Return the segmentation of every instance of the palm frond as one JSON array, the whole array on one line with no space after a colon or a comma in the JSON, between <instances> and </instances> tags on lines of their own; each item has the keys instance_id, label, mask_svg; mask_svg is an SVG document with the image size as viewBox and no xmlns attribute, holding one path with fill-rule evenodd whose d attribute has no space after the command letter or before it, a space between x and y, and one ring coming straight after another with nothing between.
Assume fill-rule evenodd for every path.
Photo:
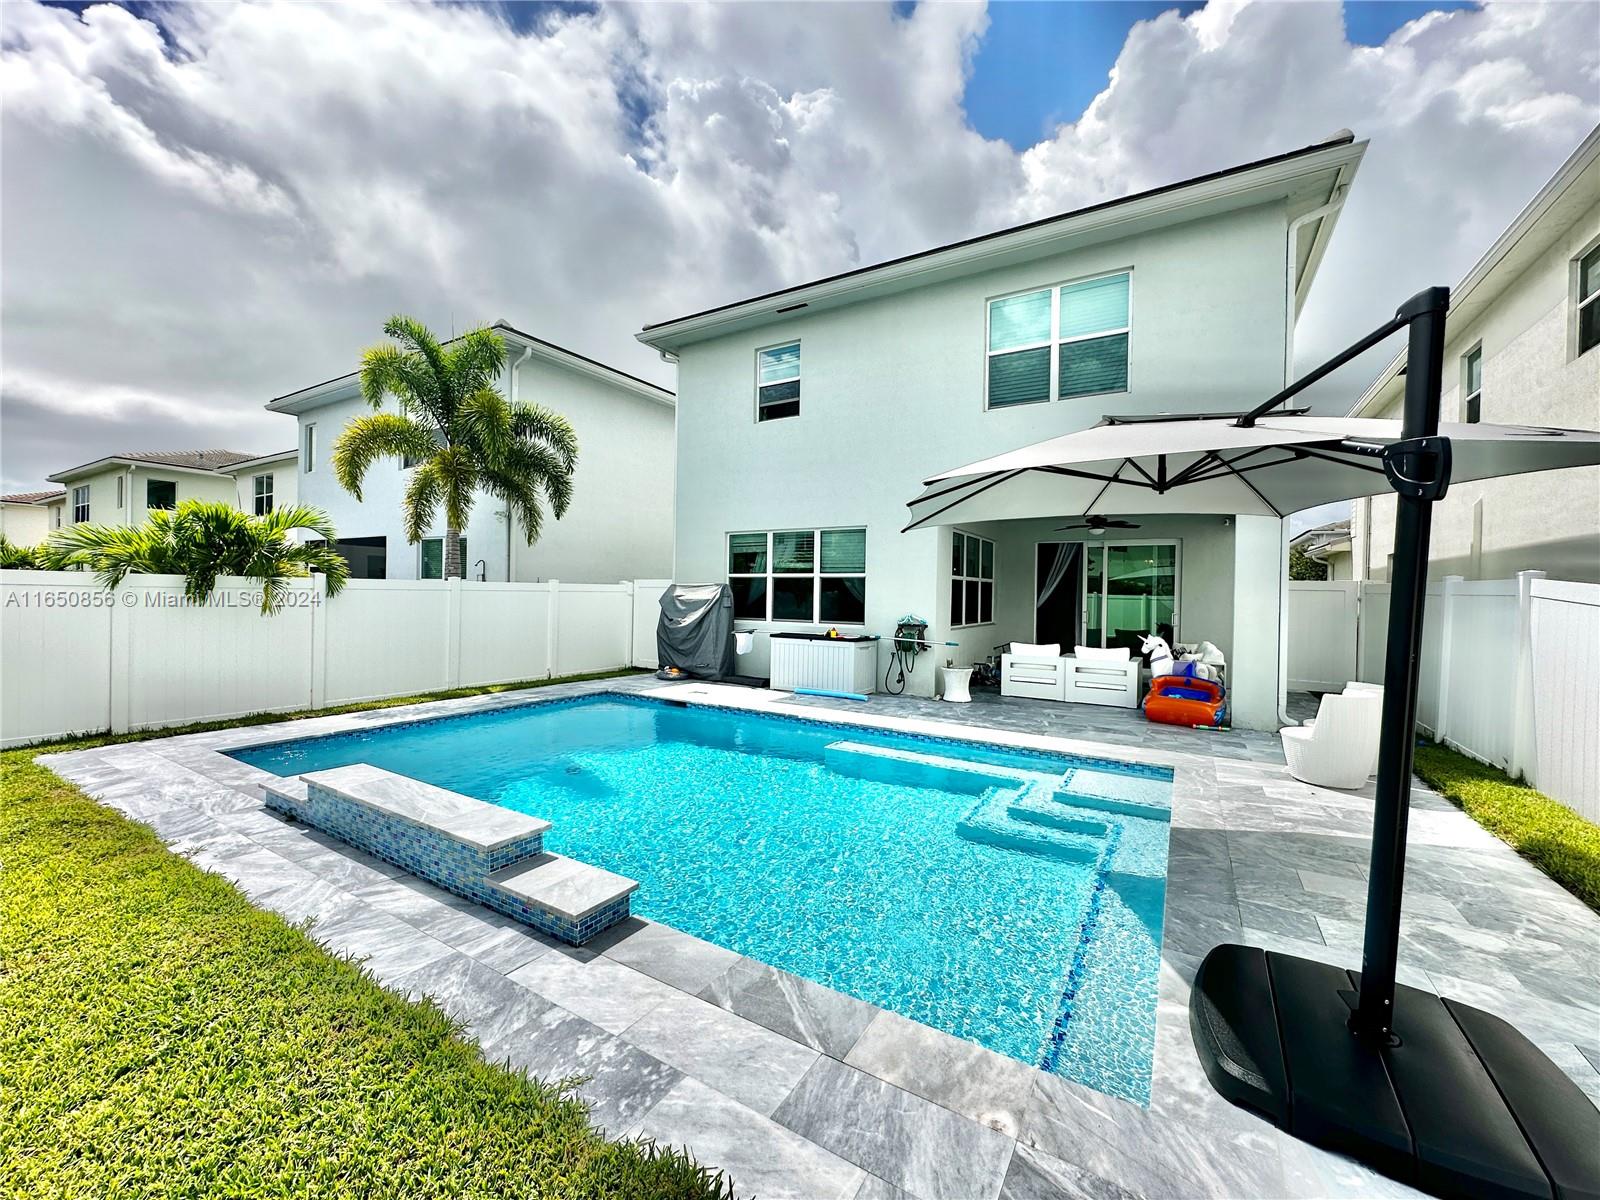
<instances>
[{"instance_id":1,"label":"palm frond","mask_svg":"<svg viewBox=\"0 0 1600 1200\"><path fill-rule=\"evenodd\" d=\"M341 486L358 501L362 498L361 489L367 470L377 458L412 456L425 459L437 451L438 444L432 431L410 417L395 413L377 412L356 417L347 424L333 444L331 459L335 476Z\"/></svg>"},{"instance_id":2,"label":"palm frond","mask_svg":"<svg viewBox=\"0 0 1600 1200\"><path fill-rule=\"evenodd\" d=\"M576 468L579 446L575 431L564 416L542 405L520 402L512 407L512 422L515 436L521 439L545 444L558 456L566 472L570 473Z\"/></svg>"},{"instance_id":3,"label":"palm frond","mask_svg":"<svg viewBox=\"0 0 1600 1200\"><path fill-rule=\"evenodd\" d=\"M446 353L432 333L423 323L402 314L396 314L386 321L383 332L411 354L422 360L435 379L444 384L451 376L450 365ZM445 389L440 387L440 400L449 400Z\"/></svg>"},{"instance_id":4,"label":"palm frond","mask_svg":"<svg viewBox=\"0 0 1600 1200\"><path fill-rule=\"evenodd\" d=\"M454 427L460 436L452 440L470 443L490 468L497 465L515 441L515 435L511 407L497 390L484 386L466 397L457 411Z\"/></svg>"},{"instance_id":5,"label":"palm frond","mask_svg":"<svg viewBox=\"0 0 1600 1200\"><path fill-rule=\"evenodd\" d=\"M464 397L483 388L496 386L506 363L506 348L501 336L488 327L480 327L468 331L447 348L446 353L452 375L460 390L459 395Z\"/></svg>"},{"instance_id":6,"label":"palm frond","mask_svg":"<svg viewBox=\"0 0 1600 1200\"><path fill-rule=\"evenodd\" d=\"M414 471L403 498L402 511L407 542L417 544L433 521L435 513L445 491L444 482L435 459L419 465Z\"/></svg>"}]
</instances>

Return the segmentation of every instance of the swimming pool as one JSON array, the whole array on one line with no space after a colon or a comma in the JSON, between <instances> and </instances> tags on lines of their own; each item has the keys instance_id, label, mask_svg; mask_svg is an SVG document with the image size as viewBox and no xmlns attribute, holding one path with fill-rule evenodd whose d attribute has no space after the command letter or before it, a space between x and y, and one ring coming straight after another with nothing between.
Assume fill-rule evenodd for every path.
<instances>
[{"instance_id":1,"label":"swimming pool","mask_svg":"<svg viewBox=\"0 0 1600 1200\"><path fill-rule=\"evenodd\" d=\"M1143 1102L1149 1095L1172 779L1166 769L865 729L844 724L604 694L238 750L233 757L283 776L363 762L552 821L546 848L639 880L636 913L1109 1093Z\"/></svg>"}]
</instances>

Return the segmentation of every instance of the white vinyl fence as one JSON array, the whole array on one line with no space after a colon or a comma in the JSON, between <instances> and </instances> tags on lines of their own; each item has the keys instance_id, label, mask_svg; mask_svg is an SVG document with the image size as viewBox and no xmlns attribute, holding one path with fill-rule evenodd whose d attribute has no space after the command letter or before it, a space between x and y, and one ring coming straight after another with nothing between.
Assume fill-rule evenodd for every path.
<instances>
[{"instance_id":1,"label":"white vinyl fence","mask_svg":"<svg viewBox=\"0 0 1600 1200\"><path fill-rule=\"evenodd\" d=\"M1510 580L1468 581L1453 575L1427 588L1418 711L1418 724L1439 741L1524 779L1592 821L1600 821L1600 626L1600 585L1550 580L1531 570ZM1352 679L1381 683L1386 649L1390 585L1341 581L1289 583L1288 685L1292 690L1337 691Z\"/></svg>"},{"instance_id":2,"label":"white vinyl fence","mask_svg":"<svg viewBox=\"0 0 1600 1200\"><path fill-rule=\"evenodd\" d=\"M448 688L513 682L655 663L655 627L663 581L593 584L356 580L330 601L319 579L294 582L282 611L270 618L259 615L259 592L248 580L222 579L210 603L185 603L181 576L132 576L112 593L79 572L0 571L0 745L10 746L76 733L152 728L254 713L312 708Z\"/></svg>"}]
</instances>

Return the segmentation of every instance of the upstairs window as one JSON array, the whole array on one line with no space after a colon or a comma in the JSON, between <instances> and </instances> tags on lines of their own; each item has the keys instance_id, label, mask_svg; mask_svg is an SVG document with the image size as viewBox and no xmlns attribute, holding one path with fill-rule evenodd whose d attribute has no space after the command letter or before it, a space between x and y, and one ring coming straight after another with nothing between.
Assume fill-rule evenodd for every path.
<instances>
[{"instance_id":1,"label":"upstairs window","mask_svg":"<svg viewBox=\"0 0 1600 1200\"><path fill-rule=\"evenodd\" d=\"M955 530L952 535L951 612L952 628L992 623L995 568L995 546L991 540Z\"/></svg>"},{"instance_id":2,"label":"upstairs window","mask_svg":"<svg viewBox=\"0 0 1600 1200\"><path fill-rule=\"evenodd\" d=\"M757 351L757 418L759 422L797 416L800 410L800 343L797 341Z\"/></svg>"},{"instance_id":3,"label":"upstairs window","mask_svg":"<svg viewBox=\"0 0 1600 1200\"><path fill-rule=\"evenodd\" d=\"M990 301L988 311L987 374L987 406L992 408L1127 390L1131 275L1125 272Z\"/></svg>"},{"instance_id":4,"label":"upstairs window","mask_svg":"<svg viewBox=\"0 0 1600 1200\"><path fill-rule=\"evenodd\" d=\"M151 479L147 481L147 496L146 505L147 509L174 509L177 501L175 481Z\"/></svg>"},{"instance_id":5,"label":"upstairs window","mask_svg":"<svg viewBox=\"0 0 1600 1200\"><path fill-rule=\"evenodd\" d=\"M729 534L728 581L734 594L734 617L745 620L832 624L862 624L865 620L865 528L778 531Z\"/></svg>"},{"instance_id":6,"label":"upstairs window","mask_svg":"<svg viewBox=\"0 0 1600 1200\"><path fill-rule=\"evenodd\" d=\"M1463 405L1464 421L1468 423L1479 423L1481 416L1482 369L1482 348L1480 343L1462 357L1463 378L1462 389L1464 398Z\"/></svg>"},{"instance_id":7,"label":"upstairs window","mask_svg":"<svg viewBox=\"0 0 1600 1200\"><path fill-rule=\"evenodd\" d=\"M86 522L90 519L90 485L82 485L72 488L73 523Z\"/></svg>"},{"instance_id":8,"label":"upstairs window","mask_svg":"<svg viewBox=\"0 0 1600 1200\"><path fill-rule=\"evenodd\" d=\"M1600 344L1600 246L1596 246L1579 260L1577 271L1577 354L1582 354Z\"/></svg>"},{"instance_id":9,"label":"upstairs window","mask_svg":"<svg viewBox=\"0 0 1600 1200\"><path fill-rule=\"evenodd\" d=\"M258 516L265 515L273 511L273 503L274 483L273 476L271 473L253 476L254 513Z\"/></svg>"},{"instance_id":10,"label":"upstairs window","mask_svg":"<svg viewBox=\"0 0 1600 1200\"><path fill-rule=\"evenodd\" d=\"M303 430L302 461L302 471L308 474L314 471L316 443L316 424L308 424Z\"/></svg>"}]
</instances>

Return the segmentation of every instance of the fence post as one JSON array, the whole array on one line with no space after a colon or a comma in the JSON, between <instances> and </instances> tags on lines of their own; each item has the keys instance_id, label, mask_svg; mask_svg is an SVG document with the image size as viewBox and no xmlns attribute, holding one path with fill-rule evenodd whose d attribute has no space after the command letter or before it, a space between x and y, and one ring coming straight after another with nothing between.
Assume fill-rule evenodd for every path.
<instances>
[{"instance_id":1,"label":"fence post","mask_svg":"<svg viewBox=\"0 0 1600 1200\"><path fill-rule=\"evenodd\" d=\"M547 662L548 670L547 677L552 678L557 675L557 657L559 644L560 586L558 579L550 579L548 583L549 595L547 629Z\"/></svg>"},{"instance_id":2,"label":"fence post","mask_svg":"<svg viewBox=\"0 0 1600 1200\"><path fill-rule=\"evenodd\" d=\"M328 599L326 576L319 572L312 574L313 601L311 621L309 707L313 710L323 708L327 704L326 696L328 629L327 603Z\"/></svg>"},{"instance_id":3,"label":"fence post","mask_svg":"<svg viewBox=\"0 0 1600 1200\"><path fill-rule=\"evenodd\" d=\"M108 728L111 733L124 733L131 729L132 656L131 651L133 634L132 627L133 613L143 604L144 594L138 590L134 579L127 579L112 595L114 600L109 625L109 667ZM135 598L133 605L126 602L131 598Z\"/></svg>"},{"instance_id":4,"label":"fence post","mask_svg":"<svg viewBox=\"0 0 1600 1200\"><path fill-rule=\"evenodd\" d=\"M452 577L446 580L447 595L445 685L446 690L453 689L459 686L460 676L462 624L462 577Z\"/></svg>"},{"instance_id":5,"label":"fence post","mask_svg":"<svg viewBox=\"0 0 1600 1200\"><path fill-rule=\"evenodd\" d=\"M1531 786L1537 786L1536 771L1536 714L1534 710L1532 618L1533 614L1532 584L1537 579L1544 578L1546 573L1537 569L1517 572L1517 649L1516 670L1512 700L1512 746L1509 765L1511 775L1522 779Z\"/></svg>"},{"instance_id":6,"label":"fence post","mask_svg":"<svg viewBox=\"0 0 1600 1200\"><path fill-rule=\"evenodd\" d=\"M1434 740L1445 745L1448 735L1450 681L1452 672L1453 620L1458 585L1465 581L1460 575L1450 575L1443 578L1440 599L1440 631L1436 710Z\"/></svg>"}]
</instances>

